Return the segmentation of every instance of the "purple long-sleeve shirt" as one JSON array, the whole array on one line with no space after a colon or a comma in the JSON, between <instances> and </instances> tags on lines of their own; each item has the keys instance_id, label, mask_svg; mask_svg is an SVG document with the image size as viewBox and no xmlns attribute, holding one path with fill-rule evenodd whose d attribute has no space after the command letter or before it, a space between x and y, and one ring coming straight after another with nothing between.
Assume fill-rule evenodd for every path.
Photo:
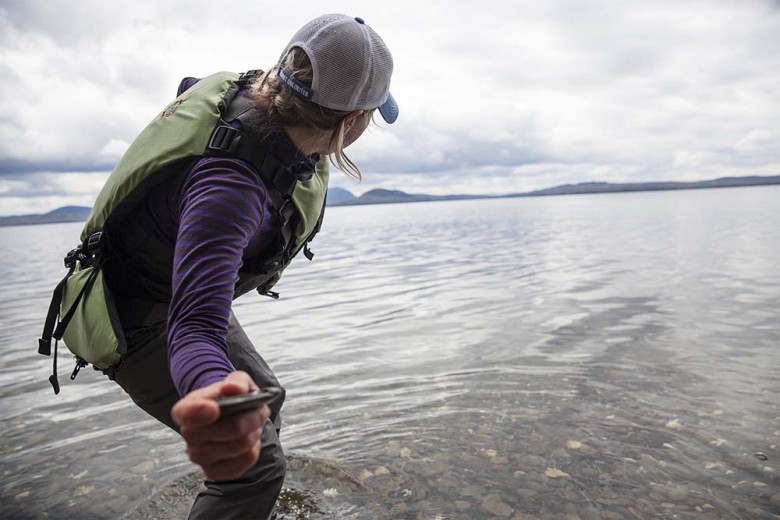
<instances>
[{"instance_id":1,"label":"purple long-sleeve shirt","mask_svg":"<svg viewBox=\"0 0 780 520\"><path fill-rule=\"evenodd\" d=\"M177 388L182 396L192 390L223 379L234 369L227 357L226 341L229 313L243 255L253 237L261 232L268 209L265 205L267 194L256 174L247 166L237 161L232 165L202 161L185 177L179 208L179 221L173 265L171 303L168 316L168 335L170 371Z\"/></svg>"},{"instance_id":2,"label":"purple long-sleeve shirt","mask_svg":"<svg viewBox=\"0 0 780 520\"><path fill-rule=\"evenodd\" d=\"M122 227L118 246L123 258L121 274L113 277L114 288L120 297L149 299L168 303L167 330L170 372L177 389L181 395L224 379L234 368L227 357L227 340L228 322L238 273L245 260L261 257L277 236L277 221L267 189L252 166L238 159L212 157L199 159L192 167L172 175L170 180L151 192L135 210L132 219ZM283 131L271 133L265 141L271 153L288 166L306 161L312 168L317 156L304 156ZM186 78L179 87L179 95L196 82L194 78ZM167 251L164 258L159 258L159 251Z\"/></svg>"}]
</instances>

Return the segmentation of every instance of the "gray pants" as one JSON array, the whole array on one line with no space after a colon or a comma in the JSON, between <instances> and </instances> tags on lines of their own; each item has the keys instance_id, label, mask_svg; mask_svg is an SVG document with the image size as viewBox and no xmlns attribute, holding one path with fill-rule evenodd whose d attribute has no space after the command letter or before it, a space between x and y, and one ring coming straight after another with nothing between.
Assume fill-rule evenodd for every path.
<instances>
[{"instance_id":1,"label":"gray pants","mask_svg":"<svg viewBox=\"0 0 780 520\"><path fill-rule=\"evenodd\" d=\"M283 484L285 473L285 458L278 435L281 424L280 411L284 399L284 395L271 405L272 416L265 425L261 438L262 448L258 462L241 478L230 481L205 481L206 490L199 493L189 514L189 519L266 519L270 516ZM138 406L159 421L178 432L178 426L171 420L170 409L180 398L169 373L167 357L167 343L164 325L159 323L153 326L127 331L129 356L117 370L109 371L109 375L119 384ZM235 368L247 372L259 387L280 385L269 367L256 351L233 314L231 313L227 340L229 359Z\"/></svg>"}]
</instances>

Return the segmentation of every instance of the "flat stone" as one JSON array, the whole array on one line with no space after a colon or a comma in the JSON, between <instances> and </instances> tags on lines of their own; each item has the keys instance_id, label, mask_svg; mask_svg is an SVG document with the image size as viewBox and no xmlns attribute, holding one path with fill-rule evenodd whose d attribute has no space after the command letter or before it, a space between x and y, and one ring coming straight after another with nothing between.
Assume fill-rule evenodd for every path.
<instances>
[{"instance_id":1,"label":"flat stone","mask_svg":"<svg viewBox=\"0 0 780 520\"><path fill-rule=\"evenodd\" d=\"M689 493L686 487L679 486L667 488L666 492L668 497L672 500L677 501L681 501L687 499Z\"/></svg>"},{"instance_id":2,"label":"flat stone","mask_svg":"<svg viewBox=\"0 0 780 520\"><path fill-rule=\"evenodd\" d=\"M502 501L498 495L489 495L481 504L482 508L493 515L501 517L508 517L513 513L513 509L509 505Z\"/></svg>"},{"instance_id":3,"label":"flat stone","mask_svg":"<svg viewBox=\"0 0 780 520\"><path fill-rule=\"evenodd\" d=\"M458 500L454 503L456 509L460 511L464 511L470 509L472 504L466 501Z\"/></svg>"},{"instance_id":4,"label":"flat stone","mask_svg":"<svg viewBox=\"0 0 780 520\"><path fill-rule=\"evenodd\" d=\"M518 489L517 489L515 493L519 496L525 499L528 499L533 497L537 495L539 493L536 491L531 489L527 489L522 488Z\"/></svg>"}]
</instances>

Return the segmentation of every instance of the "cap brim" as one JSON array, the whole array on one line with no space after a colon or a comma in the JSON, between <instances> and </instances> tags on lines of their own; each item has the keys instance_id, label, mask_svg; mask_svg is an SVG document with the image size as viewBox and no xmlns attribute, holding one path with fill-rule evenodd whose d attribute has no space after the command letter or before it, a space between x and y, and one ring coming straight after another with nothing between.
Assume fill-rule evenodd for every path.
<instances>
[{"instance_id":1,"label":"cap brim","mask_svg":"<svg viewBox=\"0 0 780 520\"><path fill-rule=\"evenodd\" d=\"M388 93L388 98L378 109L384 120L389 124L391 124L395 122L398 116L399 112L398 106L392 95L393 94Z\"/></svg>"}]
</instances>

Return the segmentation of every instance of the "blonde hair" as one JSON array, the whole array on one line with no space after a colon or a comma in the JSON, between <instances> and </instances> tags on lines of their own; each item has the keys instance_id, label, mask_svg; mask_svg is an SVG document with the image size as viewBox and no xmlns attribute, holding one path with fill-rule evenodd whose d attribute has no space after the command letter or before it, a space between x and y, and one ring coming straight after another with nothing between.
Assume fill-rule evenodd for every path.
<instances>
[{"instance_id":1,"label":"blonde hair","mask_svg":"<svg viewBox=\"0 0 780 520\"><path fill-rule=\"evenodd\" d=\"M348 130L345 116L351 112L330 109L300 98L284 86L278 76L279 67L285 68L294 78L310 87L312 83L313 73L311 63L307 55L300 48L293 48L282 63L265 73L252 85L251 90L254 95L261 95L268 100L266 107L269 126L264 131L271 131L288 126L330 131L328 146L332 160L346 175L358 181L361 181L361 173L358 167L344 152L346 134ZM374 109L365 112L364 117L372 117Z\"/></svg>"}]
</instances>

